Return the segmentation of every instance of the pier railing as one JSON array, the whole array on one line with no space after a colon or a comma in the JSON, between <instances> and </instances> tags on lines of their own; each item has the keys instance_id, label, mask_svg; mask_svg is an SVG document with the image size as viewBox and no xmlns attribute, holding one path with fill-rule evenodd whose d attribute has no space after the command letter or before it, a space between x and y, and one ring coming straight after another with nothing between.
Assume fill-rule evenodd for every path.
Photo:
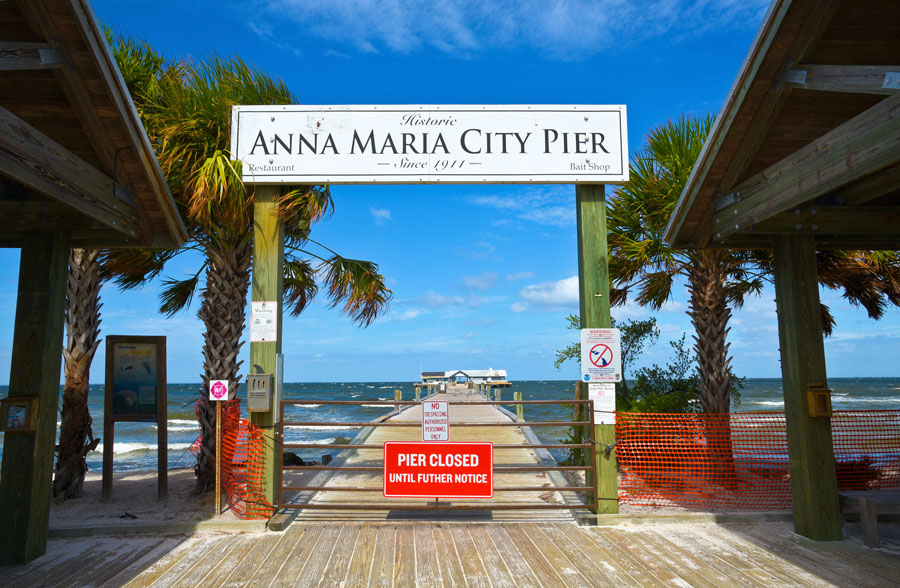
<instances>
[{"instance_id":1,"label":"pier railing","mask_svg":"<svg viewBox=\"0 0 900 588\"><path fill-rule=\"evenodd\" d=\"M549 421L525 421L504 410L502 406L590 405L592 400L522 400L500 401L482 400L455 402L449 401L450 406L496 406L511 421L489 422L450 422L450 429L510 427L582 427L588 432L579 443L494 443L494 451L544 451L547 456L535 465L498 465L494 463L493 474L523 474L546 473L550 476L558 476L565 472L585 472L585 483L578 486L566 481L563 485L538 486L531 484L494 486L495 498L464 504L451 504L437 498L426 504L402 504L382 498L382 486L327 484L329 476L317 476L311 483L293 484L282 482L279 492L278 508L345 510L494 510L597 509L597 496L595 468L595 451L593 410L575 410L576 414L589 414L588 420ZM393 429L421 428L421 422L389 420L410 406L420 405L422 401L408 400L314 400L282 400L280 408L280 426L277 440L282 452L292 449L322 449L341 450L340 454L329 464L295 466L283 465L281 479L286 480L285 472L311 472L383 475L383 452L381 456L382 465L345 465L356 451L383 450L383 443L365 443L366 439L374 429L382 427ZM305 405L356 407L360 406L393 408L392 412L372 421L306 420L286 420L285 407ZM365 429L351 443L286 442L283 436L286 427L324 427ZM562 503L530 502L499 502L496 492L550 492L585 493L587 500L566 500ZM348 492L377 494L373 499L359 502L293 502L284 500L287 493L314 493L319 492ZM583 465L561 465L546 453L547 449L579 450L585 457Z\"/></svg>"}]
</instances>

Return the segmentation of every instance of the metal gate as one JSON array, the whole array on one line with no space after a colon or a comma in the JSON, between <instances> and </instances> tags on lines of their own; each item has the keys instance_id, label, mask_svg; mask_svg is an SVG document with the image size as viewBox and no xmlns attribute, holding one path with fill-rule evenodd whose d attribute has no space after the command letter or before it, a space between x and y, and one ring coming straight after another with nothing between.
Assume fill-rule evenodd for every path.
<instances>
[{"instance_id":1,"label":"metal gate","mask_svg":"<svg viewBox=\"0 0 900 588\"><path fill-rule=\"evenodd\" d=\"M597 496L595 462L594 420L591 400L479 400L448 403L452 411L454 406L495 406L511 420L507 422L450 422L450 431L469 428L519 427L528 442L494 444L494 453L532 450L539 459L539 464L505 466L494 463L494 498L481 500L472 504L452 504L443 499L431 499L426 503L392 503L380 495L383 486L372 486L373 476L381 478L383 470L383 443L366 442L380 428L397 430L422 426L420 422L394 419L408 408L420 404L423 400L282 400L280 408L278 439L281 450L318 448L341 451L332 463L313 465L283 465L278 500L278 508L307 509L392 511L401 510L499 510L597 509ZM371 422L344 422L331 420L285 421L285 408L294 405L347 406L384 406L394 410ZM364 428L350 443L289 443L284 441L284 428L289 427L323 427ZM549 485L518 484L496 485L496 474L531 474L543 471L551 481L567 471L584 471L586 482L582 485ZM517 408L534 405L575 405L574 418L570 421L531 421L519 420L523 411ZM505 502L497 499L497 493L545 493L549 492L586 493L586 501L565 499L563 503L549 504L538 499L532 502ZM529 430L534 427L580 427L581 434L574 435L576 443L542 443ZM560 465L548 455L547 449L577 449L583 457L583 463L576 465ZM320 492L362 493L367 499L358 501L315 503L313 498ZM381 465L346 465L356 455L368 450L370 456L377 453L371 450L382 450ZM294 472L316 472L314 479L300 484L284 482ZM347 483L358 474L366 476L370 484ZM507 411L504 406L516 406L518 415ZM307 501L298 501L296 496L309 493ZM338 473L342 479L342 484L333 480ZM578 420L585 412L588 416L586 420ZM290 493L294 493L293 498L285 498Z\"/></svg>"}]
</instances>

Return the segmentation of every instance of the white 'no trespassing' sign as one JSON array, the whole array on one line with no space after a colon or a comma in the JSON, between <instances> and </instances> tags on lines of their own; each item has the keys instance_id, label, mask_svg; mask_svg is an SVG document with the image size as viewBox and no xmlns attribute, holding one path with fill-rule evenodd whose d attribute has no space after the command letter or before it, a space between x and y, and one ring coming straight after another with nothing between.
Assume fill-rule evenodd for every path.
<instances>
[{"instance_id":1,"label":"white 'no trespassing' sign","mask_svg":"<svg viewBox=\"0 0 900 588\"><path fill-rule=\"evenodd\" d=\"M232 156L243 162L242 175L245 182L261 184L470 183L620 183L628 180L628 155L625 105L551 105L448 105L290 106L234 106L232 114Z\"/></svg>"}]
</instances>

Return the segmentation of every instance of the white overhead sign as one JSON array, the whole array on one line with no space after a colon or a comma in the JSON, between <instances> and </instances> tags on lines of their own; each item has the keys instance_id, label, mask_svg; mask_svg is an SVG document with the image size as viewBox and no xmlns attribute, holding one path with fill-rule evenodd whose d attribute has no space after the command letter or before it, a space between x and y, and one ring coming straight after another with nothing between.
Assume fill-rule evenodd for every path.
<instances>
[{"instance_id":1,"label":"white overhead sign","mask_svg":"<svg viewBox=\"0 0 900 588\"><path fill-rule=\"evenodd\" d=\"M621 350L619 329L581 329L581 358L582 380L586 382L619 382L622 378Z\"/></svg>"},{"instance_id":2,"label":"white overhead sign","mask_svg":"<svg viewBox=\"0 0 900 588\"><path fill-rule=\"evenodd\" d=\"M622 183L628 180L628 156L625 106L557 105L449 105L309 106L292 105L286 106L233 106L231 156L242 161L244 182L265 184L478 183Z\"/></svg>"},{"instance_id":3,"label":"white overhead sign","mask_svg":"<svg viewBox=\"0 0 900 588\"><path fill-rule=\"evenodd\" d=\"M422 403L422 410L423 420L422 425L423 441L449 441L449 405L448 401L433 401L427 400Z\"/></svg>"}]
</instances>

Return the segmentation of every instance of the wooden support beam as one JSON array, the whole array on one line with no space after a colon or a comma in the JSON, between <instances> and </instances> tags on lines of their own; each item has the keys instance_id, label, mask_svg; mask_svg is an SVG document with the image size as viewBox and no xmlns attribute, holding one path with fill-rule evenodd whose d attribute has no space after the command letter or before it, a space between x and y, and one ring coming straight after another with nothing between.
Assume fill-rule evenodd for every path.
<instances>
[{"instance_id":1,"label":"wooden support beam","mask_svg":"<svg viewBox=\"0 0 900 588\"><path fill-rule=\"evenodd\" d=\"M23 564L45 554L48 530L61 363L61 352L69 243L67 233L48 231L31 231L22 246L8 396L38 399L38 420L36 432L5 432L0 479L0 565Z\"/></svg>"},{"instance_id":2,"label":"wooden support beam","mask_svg":"<svg viewBox=\"0 0 900 588\"><path fill-rule=\"evenodd\" d=\"M601 184L576 185L577 228L580 312L581 328L607 328L611 326L610 306L605 186ZM598 513L618 513L617 455L613 448L608 454L603 451L596 451L595 465L597 476ZM601 446L615 446L615 425L595 425L594 438ZM591 472L586 472L588 476L587 485L592 485Z\"/></svg>"},{"instance_id":3,"label":"wooden support beam","mask_svg":"<svg viewBox=\"0 0 900 588\"><path fill-rule=\"evenodd\" d=\"M900 66L831 65L821 65L805 64L785 71L782 76L783 83L787 86L800 89L852 93L877 94L890 95L900 90Z\"/></svg>"},{"instance_id":4,"label":"wooden support beam","mask_svg":"<svg viewBox=\"0 0 900 588\"><path fill-rule=\"evenodd\" d=\"M849 206L855 206L872 201L900 188L900 165L896 165L865 177L841 189L839 194L843 199L845 204Z\"/></svg>"},{"instance_id":5,"label":"wooden support beam","mask_svg":"<svg viewBox=\"0 0 900 588\"><path fill-rule=\"evenodd\" d=\"M867 175L900 162L900 94L895 94L824 135L820 138L738 185L731 194L726 195L719 203L720 208L714 215L714 239L720 240L733 234L751 229L757 223L828 193Z\"/></svg>"},{"instance_id":6,"label":"wooden support beam","mask_svg":"<svg viewBox=\"0 0 900 588\"><path fill-rule=\"evenodd\" d=\"M118 185L108 176L90 165L6 109L0 106L0 172L44 195L66 205L75 211L90 217L117 231L133 237L139 235L135 211L129 203L128 190Z\"/></svg>"},{"instance_id":7,"label":"wooden support beam","mask_svg":"<svg viewBox=\"0 0 900 588\"><path fill-rule=\"evenodd\" d=\"M841 206L808 206L796 208L792 211L779 214L754 226L754 232L766 234L801 234L855 236L870 236L880 238L900 239L900 207L892 206L863 206L859 207Z\"/></svg>"},{"instance_id":8,"label":"wooden support beam","mask_svg":"<svg viewBox=\"0 0 900 588\"><path fill-rule=\"evenodd\" d=\"M773 238L774 270L783 384L795 531L809 538L823 541L843 539L841 515L839 506L830 418L811 418L807 406L807 387L815 383L827 386L827 381L814 241L811 235L795 236L779 235Z\"/></svg>"},{"instance_id":9,"label":"wooden support beam","mask_svg":"<svg viewBox=\"0 0 900 588\"><path fill-rule=\"evenodd\" d=\"M255 186L253 259L251 297L252 301L275 301L277 305L277 336L274 342L251 342L251 359L250 366L259 365L265 373L276 374L276 355L282 353L283 300L284 231L283 222L276 216L277 208L278 186ZM281 449L274 441L280 407L274 406L270 412L250 412L250 421L263 429L265 440L264 475L266 500L273 505L279 496L281 465Z\"/></svg>"},{"instance_id":10,"label":"wooden support beam","mask_svg":"<svg viewBox=\"0 0 900 588\"><path fill-rule=\"evenodd\" d=\"M0 71L28 70L58 68L65 65L62 51L46 43L9 42L0 41Z\"/></svg>"},{"instance_id":11,"label":"wooden support beam","mask_svg":"<svg viewBox=\"0 0 900 588\"><path fill-rule=\"evenodd\" d=\"M729 192L745 172L768 135L778 115L788 101L792 88L782 83L774 83L766 92L753 116L753 122L743 136L719 183L722 189ZM818 0L810 10L810 15L803 24L786 56L785 69L807 57L821 38L841 4L841 0ZM774 39L768 35L775 35L780 26L785 13L790 7L790 3L781 3L778 13L774 15L765 42L758 47L759 51L752 56L752 61L746 63L739 76L740 85L732 89L735 105L743 102L761 66L761 61L768 52ZM713 240L712 217L714 211L710 209L701 225L709 229L698 236L699 246L704 247ZM704 151L717 152L728 132L711 133L714 144L705 147ZM723 130L732 124L740 109L728 109L721 125ZM716 127L721 126L717 120Z\"/></svg>"}]
</instances>

